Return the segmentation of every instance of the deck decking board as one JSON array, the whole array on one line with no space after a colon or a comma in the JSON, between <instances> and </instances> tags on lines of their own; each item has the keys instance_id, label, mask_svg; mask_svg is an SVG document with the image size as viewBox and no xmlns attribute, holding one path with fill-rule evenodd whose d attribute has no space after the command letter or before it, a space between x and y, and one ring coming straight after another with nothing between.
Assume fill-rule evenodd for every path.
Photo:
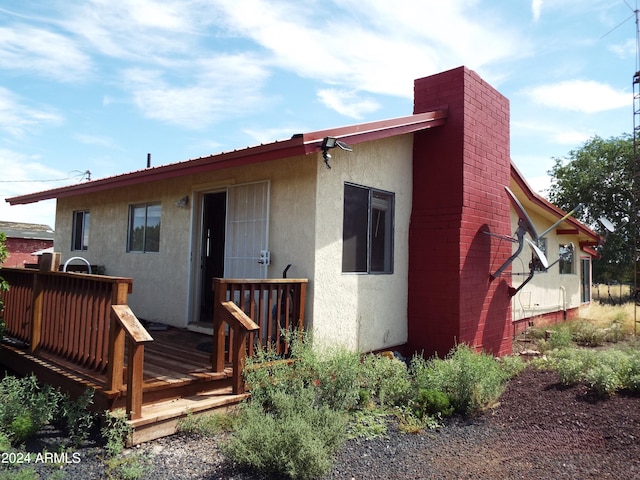
<instances>
[{"instance_id":1,"label":"deck decking board","mask_svg":"<svg viewBox=\"0 0 640 480\"><path fill-rule=\"evenodd\" d=\"M155 341L145 344L143 382L143 418L132 422L132 426L142 429L134 438L141 439L156 438L167 432L175 432L178 418L184 417L186 411L203 411L235 405L247 395L232 395L230 391L231 368L227 368L223 373L213 371L209 353L198 350L198 346L211 340L212 336L170 327L167 331L150 332ZM20 374L36 373L40 378L59 387L76 395L88 388L96 390L96 407L102 409L121 408L126 398L126 381L120 391L107 391L107 376L90 368L83 368L51 352L42 350L33 355L29 353L28 348L6 342L0 346L0 361ZM123 374L126 379L126 368Z\"/></svg>"}]
</instances>

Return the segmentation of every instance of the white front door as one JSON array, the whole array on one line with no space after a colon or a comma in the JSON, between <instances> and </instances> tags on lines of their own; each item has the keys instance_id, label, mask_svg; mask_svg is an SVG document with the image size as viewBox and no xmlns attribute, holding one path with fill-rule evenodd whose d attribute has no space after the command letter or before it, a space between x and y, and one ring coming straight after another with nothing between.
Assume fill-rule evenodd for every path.
<instances>
[{"instance_id":1,"label":"white front door","mask_svg":"<svg viewBox=\"0 0 640 480\"><path fill-rule=\"evenodd\" d=\"M227 213L225 243L224 274L225 278L266 278L268 261L265 257L265 252L268 256L268 233L269 199L270 181L264 181L255 183L243 184L229 187L227 191Z\"/></svg>"}]
</instances>

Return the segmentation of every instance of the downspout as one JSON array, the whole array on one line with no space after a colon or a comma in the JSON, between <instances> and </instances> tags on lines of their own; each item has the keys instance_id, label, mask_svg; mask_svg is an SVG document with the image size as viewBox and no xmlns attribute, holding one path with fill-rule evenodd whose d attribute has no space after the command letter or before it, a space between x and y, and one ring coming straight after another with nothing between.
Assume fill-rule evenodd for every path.
<instances>
[{"instance_id":1,"label":"downspout","mask_svg":"<svg viewBox=\"0 0 640 480\"><path fill-rule=\"evenodd\" d=\"M560 286L561 297L562 303L561 302L561 307L563 311L563 320L567 320L566 300L566 290L564 286Z\"/></svg>"}]
</instances>

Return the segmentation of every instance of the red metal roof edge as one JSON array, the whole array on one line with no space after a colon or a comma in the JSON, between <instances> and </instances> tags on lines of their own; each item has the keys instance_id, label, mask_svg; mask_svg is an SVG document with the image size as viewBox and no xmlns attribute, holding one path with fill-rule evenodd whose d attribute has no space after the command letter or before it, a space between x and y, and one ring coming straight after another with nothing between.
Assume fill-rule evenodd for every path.
<instances>
[{"instance_id":1,"label":"red metal roof edge","mask_svg":"<svg viewBox=\"0 0 640 480\"><path fill-rule=\"evenodd\" d=\"M511 176L516 182L526 195L528 199L538 206L560 219L567 213L540 195L531 188L513 162L511 160ZM596 244L600 244L604 239L596 232L584 224L573 217L569 217L564 221L569 224L570 224L580 232L593 239Z\"/></svg>"},{"instance_id":2,"label":"red metal roof edge","mask_svg":"<svg viewBox=\"0 0 640 480\"><path fill-rule=\"evenodd\" d=\"M306 155L319 152L322 140L327 136L332 136L355 144L413 132L424 129L442 125L446 122L447 108L443 107L434 111L402 117L347 126L294 135L288 140L273 142L170 164L130 172L87 182L4 199L11 205L34 203L38 201L90 193L147 182L156 181L235 166L239 166L300 155Z\"/></svg>"}]
</instances>

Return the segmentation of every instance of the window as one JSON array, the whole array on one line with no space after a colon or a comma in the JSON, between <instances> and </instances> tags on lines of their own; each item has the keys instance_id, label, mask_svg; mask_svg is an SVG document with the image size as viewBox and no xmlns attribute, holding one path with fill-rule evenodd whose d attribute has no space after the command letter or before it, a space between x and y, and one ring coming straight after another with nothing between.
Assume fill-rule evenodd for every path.
<instances>
[{"instance_id":1,"label":"window","mask_svg":"<svg viewBox=\"0 0 640 480\"><path fill-rule=\"evenodd\" d=\"M533 265L534 271L541 272L546 272L547 270L542 263L538 257L534 253L533 258ZM547 248L547 238L538 238L535 242L547 259L548 261Z\"/></svg>"},{"instance_id":2,"label":"window","mask_svg":"<svg viewBox=\"0 0 640 480\"><path fill-rule=\"evenodd\" d=\"M89 211L73 211L72 240L71 251L79 251L88 250L89 238L89 227L90 215Z\"/></svg>"},{"instance_id":3,"label":"window","mask_svg":"<svg viewBox=\"0 0 640 480\"><path fill-rule=\"evenodd\" d=\"M581 303L587 303L591 301L591 266L589 258L580 258L581 269L580 273L581 277Z\"/></svg>"},{"instance_id":4,"label":"window","mask_svg":"<svg viewBox=\"0 0 640 480\"><path fill-rule=\"evenodd\" d=\"M566 245L559 245L559 274L574 274L574 248L573 244L568 244Z\"/></svg>"},{"instance_id":5,"label":"window","mask_svg":"<svg viewBox=\"0 0 640 480\"><path fill-rule=\"evenodd\" d=\"M394 194L361 186L345 183L344 193L343 246L342 271L346 273L393 273L393 228Z\"/></svg>"},{"instance_id":6,"label":"window","mask_svg":"<svg viewBox=\"0 0 640 480\"><path fill-rule=\"evenodd\" d=\"M145 204L130 206L129 216L128 249L129 252L159 252L161 217L161 205L156 203Z\"/></svg>"}]
</instances>

